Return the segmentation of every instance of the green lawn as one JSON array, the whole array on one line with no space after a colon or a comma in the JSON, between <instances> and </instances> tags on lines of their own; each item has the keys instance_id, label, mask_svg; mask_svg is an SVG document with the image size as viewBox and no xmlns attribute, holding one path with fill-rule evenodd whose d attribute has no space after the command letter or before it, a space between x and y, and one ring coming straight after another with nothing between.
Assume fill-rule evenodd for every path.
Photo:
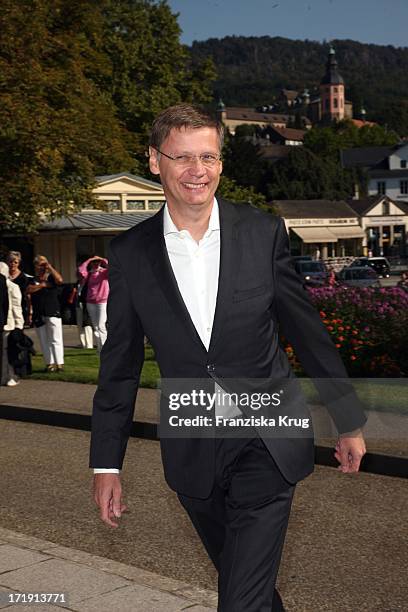
<instances>
[{"instance_id":1,"label":"green lawn","mask_svg":"<svg viewBox=\"0 0 408 612\"><path fill-rule=\"evenodd\" d=\"M32 360L33 368L33 373L30 377L34 379L53 380L90 384L97 384L99 365L99 358L95 349L82 349L73 348L69 349L65 349L65 368L63 372L59 373L52 373L44 372L44 362L41 354L37 354ZM159 375L159 371L152 349L147 347L145 351L145 360L141 377L141 387L156 388Z\"/></svg>"},{"instance_id":2,"label":"green lawn","mask_svg":"<svg viewBox=\"0 0 408 612\"><path fill-rule=\"evenodd\" d=\"M367 410L371 410L387 412L391 412L408 415L408 380L400 378L387 380L383 379L352 380L355 391L363 403ZM300 379L303 392L308 401L312 404L319 404L319 399L318 393L310 379Z\"/></svg>"},{"instance_id":3,"label":"green lawn","mask_svg":"<svg viewBox=\"0 0 408 612\"><path fill-rule=\"evenodd\" d=\"M373 410L394 412L401 414L408 414L408 384L406 379L393 379L388 382L386 379L376 380L367 379L366 381L354 381L355 389L368 409ZM65 370L61 373L51 373L44 372L43 356L39 354L33 358L33 373L31 378L35 379L54 380L90 384L97 384L99 360L96 350L76 349L65 349ZM156 388L159 377L159 369L155 360L153 350L149 347L145 348L145 360L141 377L141 387L150 388ZM318 395L311 381L307 379L300 379L303 390L307 399L311 403L319 403Z\"/></svg>"}]
</instances>

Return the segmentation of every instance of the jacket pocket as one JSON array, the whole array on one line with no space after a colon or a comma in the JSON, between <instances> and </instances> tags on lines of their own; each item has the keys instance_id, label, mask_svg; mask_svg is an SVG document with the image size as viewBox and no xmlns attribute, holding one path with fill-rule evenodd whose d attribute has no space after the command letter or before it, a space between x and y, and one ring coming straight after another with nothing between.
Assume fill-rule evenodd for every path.
<instances>
[{"instance_id":1,"label":"jacket pocket","mask_svg":"<svg viewBox=\"0 0 408 612\"><path fill-rule=\"evenodd\" d=\"M233 296L233 302L237 302L253 298L261 295L265 293L268 287L267 283L253 288L240 290L235 290Z\"/></svg>"}]
</instances>

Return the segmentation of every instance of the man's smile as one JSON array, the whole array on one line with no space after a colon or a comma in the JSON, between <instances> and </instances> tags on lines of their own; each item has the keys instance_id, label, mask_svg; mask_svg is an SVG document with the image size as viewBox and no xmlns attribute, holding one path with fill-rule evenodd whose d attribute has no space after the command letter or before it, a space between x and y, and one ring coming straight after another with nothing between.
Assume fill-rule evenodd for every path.
<instances>
[{"instance_id":1,"label":"man's smile","mask_svg":"<svg viewBox=\"0 0 408 612\"><path fill-rule=\"evenodd\" d=\"M191 190L195 190L205 188L207 185L207 183L197 183L183 182L182 185L186 188Z\"/></svg>"}]
</instances>

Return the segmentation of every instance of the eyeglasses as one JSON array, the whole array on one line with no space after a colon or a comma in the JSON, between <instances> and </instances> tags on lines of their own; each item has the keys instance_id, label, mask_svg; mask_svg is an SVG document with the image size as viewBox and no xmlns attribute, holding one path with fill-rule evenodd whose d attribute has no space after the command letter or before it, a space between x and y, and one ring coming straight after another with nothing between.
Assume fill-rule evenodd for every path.
<instances>
[{"instance_id":1,"label":"eyeglasses","mask_svg":"<svg viewBox=\"0 0 408 612\"><path fill-rule=\"evenodd\" d=\"M190 155L186 154L175 156L171 156L152 146L158 153L175 162L176 166L187 167L192 166L198 160L206 167L214 167L221 159L221 155L217 154L209 153L205 153L198 155Z\"/></svg>"}]
</instances>

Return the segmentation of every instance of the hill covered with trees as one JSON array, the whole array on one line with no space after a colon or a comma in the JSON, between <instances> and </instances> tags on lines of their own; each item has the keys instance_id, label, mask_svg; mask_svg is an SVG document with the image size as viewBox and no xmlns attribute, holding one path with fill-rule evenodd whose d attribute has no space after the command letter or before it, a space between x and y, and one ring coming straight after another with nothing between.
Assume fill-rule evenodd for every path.
<instances>
[{"instance_id":1,"label":"hill covered with trees","mask_svg":"<svg viewBox=\"0 0 408 612\"><path fill-rule=\"evenodd\" d=\"M209 57L213 59L219 76L213 85L214 98L221 97L227 106L255 106L271 103L282 88L293 89L301 91L306 88L312 93L318 90L319 83L324 73L330 44L306 40L293 40L277 37L246 37L230 36L222 39L210 39L206 41L194 42L191 48L193 58L197 61ZM400 48L362 43L350 40L335 40L330 42L335 48L340 72L345 79L347 99L352 101L357 113L363 103L367 111L367 118L378 121L403 134L408 134L408 47Z\"/></svg>"}]
</instances>

